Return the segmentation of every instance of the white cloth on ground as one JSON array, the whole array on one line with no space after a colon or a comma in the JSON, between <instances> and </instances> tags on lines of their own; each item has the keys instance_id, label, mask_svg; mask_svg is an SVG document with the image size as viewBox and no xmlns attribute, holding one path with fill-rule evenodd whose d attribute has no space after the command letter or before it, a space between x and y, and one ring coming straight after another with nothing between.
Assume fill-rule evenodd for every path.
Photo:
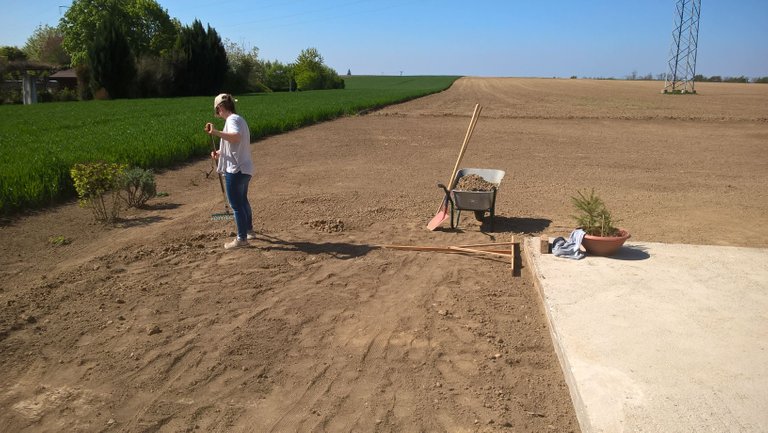
<instances>
[{"instance_id":1,"label":"white cloth on ground","mask_svg":"<svg viewBox=\"0 0 768 433\"><path fill-rule=\"evenodd\" d=\"M582 241L587 232L581 229L577 229L572 231L567 241L561 237L554 240L552 248L552 252L555 256L578 260L586 256L580 249Z\"/></svg>"}]
</instances>

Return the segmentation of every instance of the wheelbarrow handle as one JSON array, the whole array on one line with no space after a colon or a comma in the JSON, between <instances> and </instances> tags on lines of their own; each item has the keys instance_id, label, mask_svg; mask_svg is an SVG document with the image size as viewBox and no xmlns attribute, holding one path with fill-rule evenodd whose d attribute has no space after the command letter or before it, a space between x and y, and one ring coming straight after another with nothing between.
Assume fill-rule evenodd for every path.
<instances>
[{"instance_id":1,"label":"wheelbarrow handle","mask_svg":"<svg viewBox=\"0 0 768 433\"><path fill-rule=\"evenodd\" d=\"M452 204L453 204L453 201L451 197L450 192L444 184L440 183L439 183L436 185L440 188L442 188L445 194L445 199Z\"/></svg>"},{"instance_id":2,"label":"wheelbarrow handle","mask_svg":"<svg viewBox=\"0 0 768 433\"><path fill-rule=\"evenodd\" d=\"M450 192L447 187L443 184L442 183L438 183L437 186L440 188L442 188L446 195L446 196L450 196Z\"/></svg>"}]
</instances>

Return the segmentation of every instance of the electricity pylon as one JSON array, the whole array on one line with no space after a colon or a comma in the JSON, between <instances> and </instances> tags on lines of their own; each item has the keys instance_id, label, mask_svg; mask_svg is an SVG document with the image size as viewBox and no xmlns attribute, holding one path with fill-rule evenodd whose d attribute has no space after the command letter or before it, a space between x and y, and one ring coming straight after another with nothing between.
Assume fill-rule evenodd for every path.
<instances>
[{"instance_id":1,"label":"electricity pylon","mask_svg":"<svg viewBox=\"0 0 768 433\"><path fill-rule=\"evenodd\" d=\"M673 41L669 56L668 64L669 68L665 78L665 86L662 93L695 93L694 83L697 49L701 0L677 0L673 34Z\"/></svg>"}]
</instances>

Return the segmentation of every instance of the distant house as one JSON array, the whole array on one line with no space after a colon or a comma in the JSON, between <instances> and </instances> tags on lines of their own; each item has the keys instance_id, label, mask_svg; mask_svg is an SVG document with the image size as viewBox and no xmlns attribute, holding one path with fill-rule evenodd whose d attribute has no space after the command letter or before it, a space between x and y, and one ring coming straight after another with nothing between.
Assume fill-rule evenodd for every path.
<instances>
[{"instance_id":1,"label":"distant house","mask_svg":"<svg viewBox=\"0 0 768 433\"><path fill-rule=\"evenodd\" d=\"M77 77L75 69L65 69L57 72L49 76L49 80L56 81L59 85L59 89L68 88L66 89L77 90Z\"/></svg>"}]
</instances>

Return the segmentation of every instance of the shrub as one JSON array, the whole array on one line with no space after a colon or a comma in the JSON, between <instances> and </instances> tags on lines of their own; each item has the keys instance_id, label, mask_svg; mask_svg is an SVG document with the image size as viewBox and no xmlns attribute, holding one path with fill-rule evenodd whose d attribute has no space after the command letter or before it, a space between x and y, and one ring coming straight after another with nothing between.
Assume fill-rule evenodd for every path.
<instances>
[{"instance_id":1,"label":"shrub","mask_svg":"<svg viewBox=\"0 0 768 433\"><path fill-rule=\"evenodd\" d=\"M67 238L66 237L62 235L57 235L59 236L52 236L48 239L50 244L56 246L61 246L70 244L72 242L71 239Z\"/></svg>"},{"instance_id":2,"label":"shrub","mask_svg":"<svg viewBox=\"0 0 768 433\"><path fill-rule=\"evenodd\" d=\"M76 90L68 88L63 88L53 93L53 97L54 101L62 102L69 101L78 101L78 95Z\"/></svg>"},{"instance_id":3,"label":"shrub","mask_svg":"<svg viewBox=\"0 0 768 433\"><path fill-rule=\"evenodd\" d=\"M123 164L96 162L95 163L75 164L70 171L82 207L90 207L96 220L102 222L113 222L118 218L120 207L120 196L118 190L122 176L128 166Z\"/></svg>"},{"instance_id":4,"label":"shrub","mask_svg":"<svg viewBox=\"0 0 768 433\"><path fill-rule=\"evenodd\" d=\"M127 194L123 198L128 207L134 207L139 208L145 205L146 202L157 195L156 185L153 171L135 167L124 172L120 179L121 189Z\"/></svg>"},{"instance_id":5,"label":"shrub","mask_svg":"<svg viewBox=\"0 0 768 433\"><path fill-rule=\"evenodd\" d=\"M23 101L23 97L22 92L20 88L16 89L5 89L7 90L0 89L0 104L21 104Z\"/></svg>"},{"instance_id":6,"label":"shrub","mask_svg":"<svg viewBox=\"0 0 768 433\"><path fill-rule=\"evenodd\" d=\"M37 102L42 103L53 102L54 100L54 96L52 92L48 91L39 91L37 95Z\"/></svg>"}]
</instances>

